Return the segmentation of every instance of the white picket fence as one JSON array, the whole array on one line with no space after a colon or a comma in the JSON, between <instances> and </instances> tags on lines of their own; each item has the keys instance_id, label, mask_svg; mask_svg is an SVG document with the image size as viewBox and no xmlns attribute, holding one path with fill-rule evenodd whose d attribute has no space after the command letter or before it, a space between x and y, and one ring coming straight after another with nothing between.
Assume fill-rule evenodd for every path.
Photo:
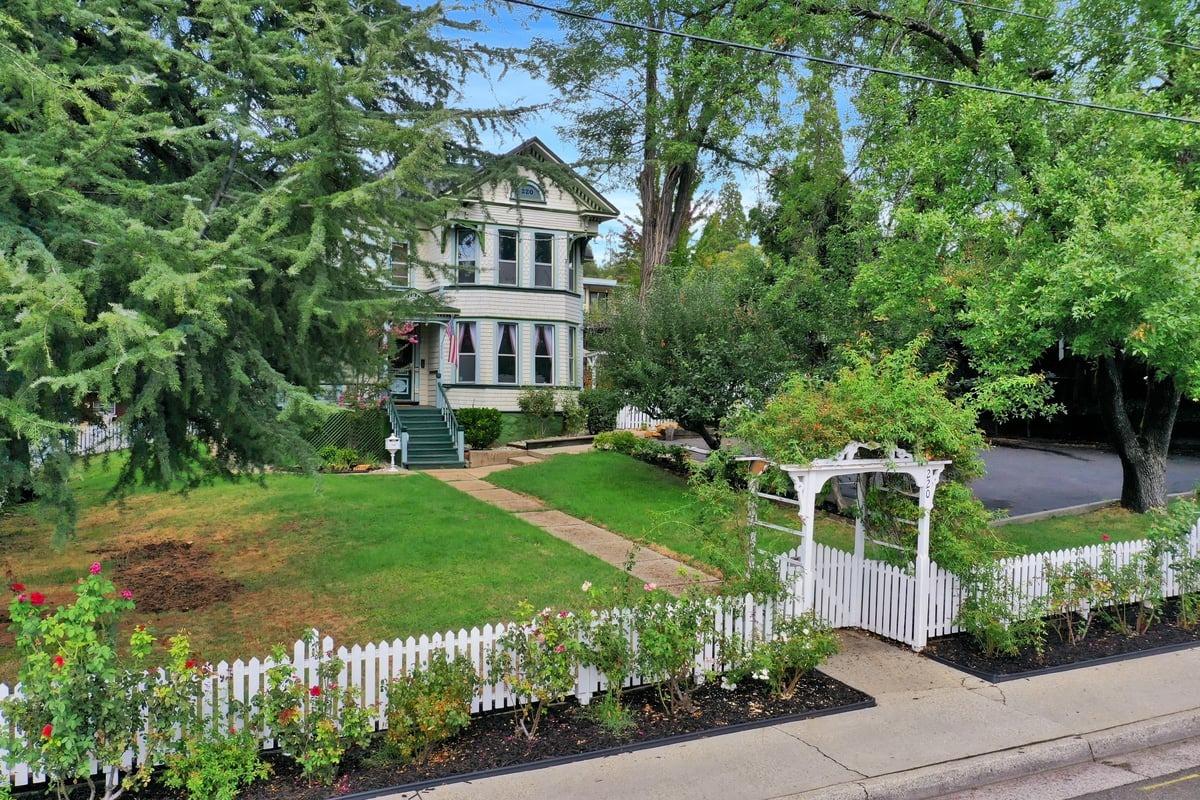
<instances>
[{"instance_id":1,"label":"white picket fence","mask_svg":"<svg viewBox=\"0 0 1200 800\"><path fill-rule=\"evenodd\" d=\"M480 628L337 648L331 637L314 636L310 645L297 640L287 661L303 687L317 684L317 671L323 660L336 656L343 665L336 684L359 689L362 706L370 712L376 731L387 728L386 682L427 664L434 652L443 652L452 658L470 660L482 682L471 707L475 714L515 707L517 697L507 685L490 677L490 658L507 629L506 624L486 625ZM234 711L242 704L249 703L267 690L267 672L277 664L270 658L252 658L247 661L220 662L203 682L203 707L217 730L243 727L246 722ZM737 636L744 643L756 638L769 637L780 608L772 603L758 603L750 596L726 599L710 603L713 629L724 637ZM608 688L604 675L592 666L579 667L573 694L580 703L587 704L594 695ZM699 681L720 665L722 654L716 641L709 641L696 658L695 675ZM14 786L24 786L45 781L24 763L6 764L0 759L0 767ZM624 621L631 642L636 645L630 610L616 610L607 612ZM19 684L15 689L0 683L0 701L20 692ZM139 762L137 753L127 752L122 766L127 769ZM631 676L626 683L627 687L645 683L641 676ZM0 714L0 728L9 726ZM266 739L264 749L274 744Z\"/></svg>"},{"instance_id":2,"label":"white picket fence","mask_svg":"<svg viewBox=\"0 0 1200 800\"><path fill-rule=\"evenodd\" d=\"M857 627L904 643L915 644L919 623L915 618L917 582L911 566L907 568L865 558L818 543L815 547L815 595L813 611L836 627ZM1115 565L1122 566L1148 545L1145 539L1032 554L1001 560L1000 566L1006 580L1013 589L1011 600L1013 610L1020 613L1030 600L1045 597L1049 591L1045 575L1046 562L1056 566L1082 561L1094 567L1100 566L1107 547L1111 548ZM925 623L928 637L946 635L961 630L955 625L962 599L962 586L959 577L931 562L930 569L928 613ZM781 557L781 572L788 582L798 586L804 572L800 547ZM1165 597L1179 594L1174 571L1164 569L1163 584ZM1189 539L1189 553L1200 553L1200 526L1200 522L1192 529ZM804 594L797 588L793 595L801 598Z\"/></svg>"},{"instance_id":3,"label":"white picket fence","mask_svg":"<svg viewBox=\"0 0 1200 800\"><path fill-rule=\"evenodd\" d=\"M616 430L636 430L652 428L665 424L671 424L672 420L659 419L651 416L645 412L632 406L625 406L618 412Z\"/></svg>"},{"instance_id":4,"label":"white picket fence","mask_svg":"<svg viewBox=\"0 0 1200 800\"><path fill-rule=\"evenodd\" d=\"M77 432L74 452L81 455L96 454L126 449L131 445L127 427L120 420L115 420L104 425L80 425Z\"/></svg>"}]
</instances>

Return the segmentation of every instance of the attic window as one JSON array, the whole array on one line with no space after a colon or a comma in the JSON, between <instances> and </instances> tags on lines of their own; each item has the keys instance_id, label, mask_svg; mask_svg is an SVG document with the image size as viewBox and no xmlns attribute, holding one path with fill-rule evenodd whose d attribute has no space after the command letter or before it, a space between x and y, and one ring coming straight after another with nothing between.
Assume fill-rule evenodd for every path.
<instances>
[{"instance_id":1,"label":"attic window","mask_svg":"<svg viewBox=\"0 0 1200 800\"><path fill-rule=\"evenodd\" d=\"M535 183L531 181L525 183L519 187L516 193L516 199L526 202L546 203L544 191Z\"/></svg>"}]
</instances>

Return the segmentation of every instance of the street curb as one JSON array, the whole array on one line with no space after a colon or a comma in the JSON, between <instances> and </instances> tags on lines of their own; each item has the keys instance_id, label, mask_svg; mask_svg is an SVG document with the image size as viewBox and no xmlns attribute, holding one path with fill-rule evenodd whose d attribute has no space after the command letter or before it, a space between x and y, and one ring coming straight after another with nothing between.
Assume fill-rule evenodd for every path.
<instances>
[{"instance_id":1,"label":"street curb","mask_svg":"<svg viewBox=\"0 0 1200 800\"><path fill-rule=\"evenodd\" d=\"M988 523L992 527L1001 527L1011 524L1018 524L1068 516L1077 516L1108 508L1119 506L1120 498L1115 498L1090 502L1077 505L1026 513L1019 515L995 518ZM1167 494L1169 500L1192 497L1196 495L1194 491L1177 492Z\"/></svg>"},{"instance_id":2,"label":"street curb","mask_svg":"<svg viewBox=\"0 0 1200 800\"><path fill-rule=\"evenodd\" d=\"M1074 765L1106 759L1194 737L1200 736L1200 707L1085 734L1034 743L1014 748L826 787L786 796L777 800L928 800L952 793Z\"/></svg>"}]
</instances>

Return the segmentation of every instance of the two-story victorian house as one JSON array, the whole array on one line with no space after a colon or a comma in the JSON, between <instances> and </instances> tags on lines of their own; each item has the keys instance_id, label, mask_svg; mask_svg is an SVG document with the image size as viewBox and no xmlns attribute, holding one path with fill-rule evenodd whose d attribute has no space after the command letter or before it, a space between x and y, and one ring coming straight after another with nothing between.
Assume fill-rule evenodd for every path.
<instances>
[{"instance_id":1,"label":"two-story victorian house","mask_svg":"<svg viewBox=\"0 0 1200 800\"><path fill-rule=\"evenodd\" d=\"M440 227L426 232L418 242L393 245L388 261L392 284L425 292L438 299L439 309L422 319L391 327L396 341L390 376L391 413L394 431L407 433L407 466L462 463L462 446L453 409L474 406L516 411L520 391L532 386L575 391L583 386L583 261L590 257L589 241L596 236L599 223L618 217L618 210L535 137L510 152L554 164L557 181L524 169L518 181L478 187ZM416 267L419 263L442 265L437 272Z\"/></svg>"}]
</instances>

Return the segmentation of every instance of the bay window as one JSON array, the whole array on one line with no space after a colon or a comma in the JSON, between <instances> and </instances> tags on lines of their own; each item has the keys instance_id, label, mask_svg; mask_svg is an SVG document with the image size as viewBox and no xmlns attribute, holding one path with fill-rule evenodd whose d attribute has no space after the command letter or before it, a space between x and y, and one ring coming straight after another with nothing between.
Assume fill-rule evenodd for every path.
<instances>
[{"instance_id":1,"label":"bay window","mask_svg":"<svg viewBox=\"0 0 1200 800\"><path fill-rule=\"evenodd\" d=\"M501 229L498 233L499 238L497 256L497 284L515 286L518 282L518 231L514 230Z\"/></svg>"},{"instance_id":2,"label":"bay window","mask_svg":"<svg viewBox=\"0 0 1200 800\"><path fill-rule=\"evenodd\" d=\"M506 384L518 384L518 374L517 323L502 322L497 325L497 383Z\"/></svg>"},{"instance_id":3,"label":"bay window","mask_svg":"<svg viewBox=\"0 0 1200 800\"><path fill-rule=\"evenodd\" d=\"M534 384L554 384L554 326L538 324L534 328L534 356L533 360L534 372Z\"/></svg>"},{"instance_id":4,"label":"bay window","mask_svg":"<svg viewBox=\"0 0 1200 800\"><path fill-rule=\"evenodd\" d=\"M461 284L472 284L477 282L477 232L469 228L460 227L455 229L455 261L457 269L457 282Z\"/></svg>"},{"instance_id":5,"label":"bay window","mask_svg":"<svg viewBox=\"0 0 1200 800\"><path fill-rule=\"evenodd\" d=\"M534 287L553 287L553 273L554 263L553 259L554 237L552 233L534 233Z\"/></svg>"},{"instance_id":6,"label":"bay window","mask_svg":"<svg viewBox=\"0 0 1200 800\"><path fill-rule=\"evenodd\" d=\"M477 363L477 324L473 322L458 322L458 349L457 382L462 383L474 383L478 380Z\"/></svg>"}]
</instances>

